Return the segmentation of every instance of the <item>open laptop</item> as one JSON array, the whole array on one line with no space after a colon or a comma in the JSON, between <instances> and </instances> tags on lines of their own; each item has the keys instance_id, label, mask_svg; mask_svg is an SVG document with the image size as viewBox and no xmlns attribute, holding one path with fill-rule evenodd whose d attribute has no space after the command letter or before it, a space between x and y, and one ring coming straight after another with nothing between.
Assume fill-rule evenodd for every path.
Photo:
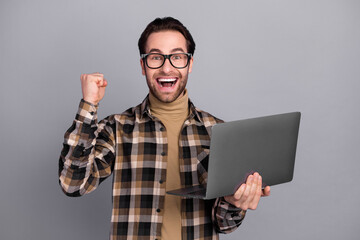
<instances>
[{"instance_id":1,"label":"open laptop","mask_svg":"<svg viewBox=\"0 0 360 240\"><path fill-rule=\"evenodd\" d=\"M208 199L231 195L236 191L241 184L246 182L247 177L254 172L259 172L263 180L263 187L282 183L289 182L293 179L294 166L300 119L300 112L288 113L216 124L212 128L212 133L208 169L208 177L206 186L201 185L169 191L166 193L186 197Z\"/></svg>"}]
</instances>

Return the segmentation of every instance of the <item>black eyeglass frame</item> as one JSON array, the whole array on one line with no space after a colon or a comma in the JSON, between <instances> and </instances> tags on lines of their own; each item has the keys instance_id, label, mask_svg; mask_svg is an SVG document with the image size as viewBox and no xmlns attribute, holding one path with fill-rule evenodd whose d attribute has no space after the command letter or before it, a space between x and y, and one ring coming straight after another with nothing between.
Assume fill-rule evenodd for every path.
<instances>
[{"instance_id":1,"label":"black eyeglass frame","mask_svg":"<svg viewBox=\"0 0 360 240\"><path fill-rule=\"evenodd\" d=\"M192 54L190 53L177 53L165 55L166 54L154 53L149 53L147 54L141 54L140 57L144 60L147 67L151 69L156 69L161 68L164 64L167 58L168 59L169 59L170 64L175 68L180 69L186 68L189 64L190 60L192 56ZM183 67L178 67L174 66L171 60L171 57L177 54L184 54L188 57L186 65ZM158 67L154 68L155 67L150 67L147 62L147 57L150 55L160 55L164 57L163 63Z\"/></svg>"}]
</instances>

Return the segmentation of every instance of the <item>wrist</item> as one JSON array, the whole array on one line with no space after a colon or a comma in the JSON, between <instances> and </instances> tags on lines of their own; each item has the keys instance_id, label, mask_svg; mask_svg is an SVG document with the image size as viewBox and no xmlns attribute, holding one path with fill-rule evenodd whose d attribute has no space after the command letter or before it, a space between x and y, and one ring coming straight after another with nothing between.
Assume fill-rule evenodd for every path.
<instances>
[{"instance_id":1,"label":"wrist","mask_svg":"<svg viewBox=\"0 0 360 240\"><path fill-rule=\"evenodd\" d=\"M94 106L98 106L98 103L100 103L87 98L82 98L83 101L89 104Z\"/></svg>"}]
</instances>

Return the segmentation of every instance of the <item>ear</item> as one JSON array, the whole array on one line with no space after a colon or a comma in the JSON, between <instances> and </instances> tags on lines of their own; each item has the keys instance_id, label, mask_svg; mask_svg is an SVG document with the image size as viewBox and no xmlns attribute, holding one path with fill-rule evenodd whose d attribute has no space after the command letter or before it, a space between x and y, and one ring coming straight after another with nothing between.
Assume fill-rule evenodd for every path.
<instances>
[{"instance_id":1,"label":"ear","mask_svg":"<svg viewBox=\"0 0 360 240\"><path fill-rule=\"evenodd\" d=\"M188 72L191 73L192 69L193 62L193 58L192 56L189 62L189 68Z\"/></svg>"},{"instance_id":2,"label":"ear","mask_svg":"<svg viewBox=\"0 0 360 240\"><path fill-rule=\"evenodd\" d=\"M145 65L143 64L145 64L142 58L140 59L140 63L142 70L142 75L146 76L145 75L146 72L145 71Z\"/></svg>"}]
</instances>

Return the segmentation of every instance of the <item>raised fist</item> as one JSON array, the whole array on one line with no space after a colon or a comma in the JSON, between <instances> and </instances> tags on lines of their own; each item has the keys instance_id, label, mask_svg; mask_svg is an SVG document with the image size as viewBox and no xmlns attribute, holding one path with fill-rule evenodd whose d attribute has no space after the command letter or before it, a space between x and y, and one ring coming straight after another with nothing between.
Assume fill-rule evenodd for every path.
<instances>
[{"instance_id":1,"label":"raised fist","mask_svg":"<svg viewBox=\"0 0 360 240\"><path fill-rule=\"evenodd\" d=\"M83 98L86 101L91 103L95 105L97 105L104 96L105 92L105 89L107 85L107 80L105 79L103 74L96 72L97 73L87 74L81 74L81 83Z\"/></svg>"}]
</instances>

